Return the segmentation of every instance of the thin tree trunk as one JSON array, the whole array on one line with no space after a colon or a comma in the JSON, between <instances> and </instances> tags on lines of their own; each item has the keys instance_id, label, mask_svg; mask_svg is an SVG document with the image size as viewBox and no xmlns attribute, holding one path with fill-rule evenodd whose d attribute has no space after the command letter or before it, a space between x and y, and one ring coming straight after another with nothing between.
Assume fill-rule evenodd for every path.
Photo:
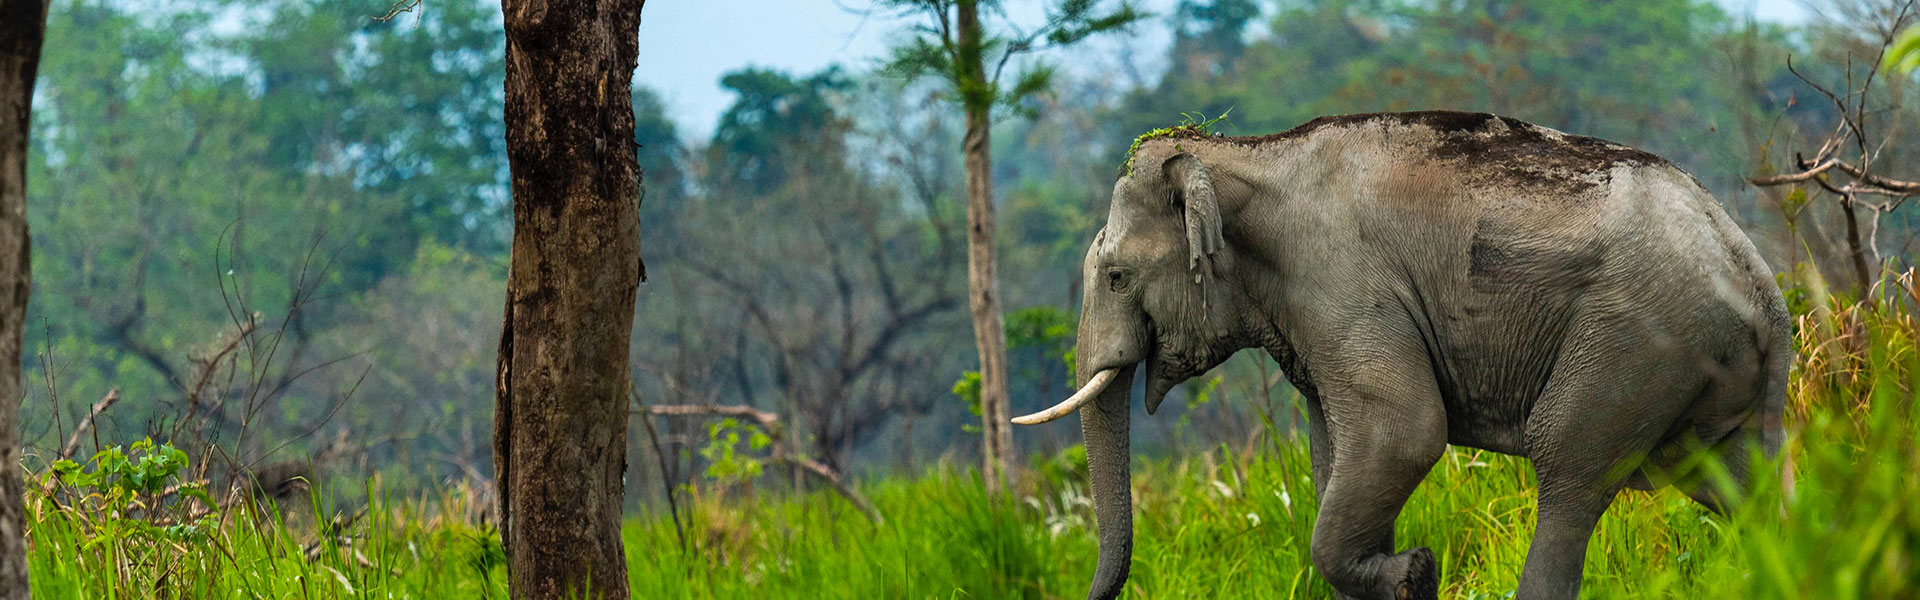
<instances>
[{"instance_id":1,"label":"thin tree trunk","mask_svg":"<svg viewBox=\"0 0 1920 600\"><path fill-rule=\"evenodd\" d=\"M995 224L991 175L989 112L993 98L973 98L962 92L966 115L966 131L963 143L968 191L968 264L969 304L979 356L981 377L980 395L983 431L983 477L989 492L999 492L1011 479L1012 452L1007 389L1007 364L1003 315L999 300L996 270L997 261L994 240ZM977 11L977 1L964 0L957 3L957 31L962 47L980 48L982 34ZM964 58L967 78L984 85L986 78L980 54L976 52Z\"/></svg>"},{"instance_id":2,"label":"thin tree trunk","mask_svg":"<svg viewBox=\"0 0 1920 600\"><path fill-rule=\"evenodd\" d=\"M511 265L497 371L495 453L503 541L508 554L510 590L515 599L576 597L627 599L625 562L619 536L626 447L629 343L637 285L643 278L638 221L641 175L637 164L630 85L637 58L637 32L643 0L502 0L506 37L505 122L514 209Z\"/></svg>"},{"instance_id":3,"label":"thin tree trunk","mask_svg":"<svg viewBox=\"0 0 1920 600\"><path fill-rule=\"evenodd\" d=\"M0 0L0 600L26 600L30 595L27 569L20 428L21 360L25 311L29 292L29 239L26 218L26 169L29 146L31 100L43 43L48 6L47 0Z\"/></svg>"},{"instance_id":4,"label":"thin tree trunk","mask_svg":"<svg viewBox=\"0 0 1920 600\"><path fill-rule=\"evenodd\" d=\"M1873 280L1868 267L1867 256L1868 252L1863 242L1858 223L1854 198L1850 196L1841 197L1840 203L1846 223L1846 231L1850 261L1856 280L1859 298L1864 299L1872 286Z\"/></svg>"}]
</instances>

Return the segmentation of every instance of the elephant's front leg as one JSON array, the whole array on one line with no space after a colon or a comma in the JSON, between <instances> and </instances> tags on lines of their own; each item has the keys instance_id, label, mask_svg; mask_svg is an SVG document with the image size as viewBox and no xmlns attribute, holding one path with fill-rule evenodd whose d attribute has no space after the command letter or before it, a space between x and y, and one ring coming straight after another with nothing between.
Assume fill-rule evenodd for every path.
<instances>
[{"instance_id":1,"label":"elephant's front leg","mask_svg":"<svg viewBox=\"0 0 1920 600\"><path fill-rule=\"evenodd\" d=\"M1319 411L1309 408L1310 434L1328 440L1313 443L1319 506L1311 548L1314 565L1343 597L1361 600L1409 600L1438 598L1438 571L1432 552L1424 547L1394 554L1393 525L1404 503L1446 449L1446 420L1441 402L1430 386L1406 382L1407 378L1431 380L1430 375L1410 377L1403 375L1382 381L1346 386L1338 391L1323 390Z\"/></svg>"}]
</instances>

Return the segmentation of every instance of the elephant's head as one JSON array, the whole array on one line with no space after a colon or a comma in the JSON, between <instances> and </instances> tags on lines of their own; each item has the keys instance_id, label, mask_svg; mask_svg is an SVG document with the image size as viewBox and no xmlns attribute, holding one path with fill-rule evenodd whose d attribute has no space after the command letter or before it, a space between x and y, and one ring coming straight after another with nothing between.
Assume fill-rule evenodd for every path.
<instances>
[{"instance_id":1,"label":"elephant's head","mask_svg":"<svg viewBox=\"0 0 1920 600\"><path fill-rule=\"evenodd\" d=\"M1130 386L1137 367L1144 363L1146 409L1151 414L1172 387L1219 364L1247 344L1248 297L1232 280L1235 258L1223 235L1222 208L1236 209L1245 198L1222 197L1221 188L1246 188L1216 175L1201 159L1182 151L1155 163L1146 162L1115 185L1107 224L1096 237L1083 262L1084 295L1076 345L1078 392L1062 403L1038 413L1014 419L1018 424L1038 424L1080 410L1099 527L1100 561L1090 598L1108 598L1117 595L1127 576L1131 547L1128 423Z\"/></svg>"}]
</instances>

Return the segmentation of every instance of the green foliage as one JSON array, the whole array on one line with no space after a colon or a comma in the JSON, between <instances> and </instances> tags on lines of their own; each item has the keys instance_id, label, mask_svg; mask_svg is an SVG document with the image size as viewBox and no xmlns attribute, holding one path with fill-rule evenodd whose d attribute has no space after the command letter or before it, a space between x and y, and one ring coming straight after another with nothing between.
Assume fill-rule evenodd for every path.
<instances>
[{"instance_id":1,"label":"green foliage","mask_svg":"<svg viewBox=\"0 0 1920 600\"><path fill-rule=\"evenodd\" d=\"M1794 225L1798 216L1807 205L1809 201L1809 196L1805 187L1795 185L1781 201L1781 210L1791 228Z\"/></svg>"},{"instance_id":2,"label":"green foliage","mask_svg":"<svg viewBox=\"0 0 1920 600\"><path fill-rule=\"evenodd\" d=\"M480 431L487 412L461 384L427 391L439 382L492 386L492 360L465 361L459 310L485 296L486 327L498 328L500 264L504 264L507 205L501 90L503 40L497 9L459 1L392 22L370 22L368 4L327 0L272 1L235 12L218 3L107 3L61 0L52 6L36 101L28 193L34 279L26 369L55 379L30 385L31 403L68 413L110 387L141 401L120 404L100 425L103 439L138 439L150 424L173 422L196 360L256 312L263 342L281 317L289 320L285 344L232 363L237 379L214 384L224 395L272 378L255 403L211 401L233 411L257 410L241 457L296 436L309 424L318 423L369 362L408 374L403 378L374 372L362 393L422 401L387 405L336 420L364 436L417 436L401 427L445 432L443 439L418 438L436 453L463 436L454 423L433 418L448 401ZM415 268L416 256L449 251L483 264L492 281L465 286L460 296L423 295L376 326L365 321L416 282L421 292L471 272ZM27 432L53 432L53 410L26 413ZM240 418L217 420L227 441L235 439ZM450 467L419 465L423 480ZM283 451L310 451L303 439ZM282 370L307 374L279 382Z\"/></svg>"},{"instance_id":3,"label":"green foliage","mask_svg":"<svg viewBox=\"0 0 1920 600\"><path fill-rule=\"evenodd\" d=\"M1767 137L1783 101L1801 88L1782 63L1788 53L1804 53L1781 30L1758 26L1744 30L1715 3L1704 0L1485 2L1377 2L1354 0L1279 3L1267 19L1269 34L1241 42L1247 10L1236 0L1195 3L1210 13L1204 32L1177 36L1167 73L1155 85L1132 92L1108 118L1110 143L1121 144L1138 132L1158 126L1162 115L1197 109L1211 115L1231 107L1239 116L1230 135L1276 133L1321 115L1410 110L1451 109L1495 112L1567 131L1625 142L1673 159L1718 191L1732 191L1752 168L1753 141ZM1730 55L1749 62L1705 61L1699 57Z\"/></svg>"},{"instance_id":4,"label":"green foliage","mask_svg":"<svg viewBox=\"0 0 1920 600\"><path fill-rule=\"evenodd\" d=\"M293 515L274 512L276 507L240 504L192 518L188 510L110 520L64 500L69 492L49 497L41 487L30 487L27 514L30 549L28 565L36 599L89 600L100 598L144 598L182 600L209 598L418 599L441 598L506 598L505 566L497 531L458 515L480 515L489 500L449 491L399 504L379 489L370 489L364 517L334 521L339 535L318 535ZM316 496L315 510L332 508Z\"/></svg>"},{"instance_id":5,"label":"green foliage","mask_svg":"<svg viewBox=\"0 0 1920 600\"><path fill-rule=\"evenodd\" d=\"M1260 16L1261 8L1251 0L1215 0L1205 3L1192 0L1181 0L1175 13L1175 42L1171 54L1177 57L1189 57L1206 54L1214 56L1221 61L1230 62L1240 57L1244 49L1243 32L1248 24ZM1198 32L1188 31L1187 23L1198 23L1204 27Z\"/></svg>"},{"instance_id":6,"label":"green foliage","mask_svg":"<svg viewBox=\"0 0 1920 600\"><path fill-rule=\"evenodd\" d=\"M67 458L56 461L51 468L62 484L112 496L131 497L156 492L174 480L181 470L187 466L188 458L185 452L168 444L156 446L151 439L143 439L123 449L117 446L101 450L88 460L91 469Z\"/></svg>"},{"instance_id":7,"label":"green foliage","mask_svg":"<svg viewBox=\"0 0 1920 600\"><path fill-rule=\"evenodd\" d=\"M1881 63L1882 68L1891 74L1910 74L1920 67L1920 27L1909 27L1900 32L1886 51Z\"/></svg>"},{"instance_id":8,"label":"green foliage","mask_svg":"<svg viewBox=\"0 0 1920 600\"><path fill-rule=\"evenodd\" d=\"M705 476L716 481L736 483L750 481L762 473L764 461L739 451L742 431L746 431L748 449L756 452L765 450L771 443L771 437L755 425L743 424L732 418L727 418L708 426L709 441L699 452L708 464L704 472Z\"/></svg>"},{"instance_id":9,"label":"green foliage","mask_svg":"<svg viewBox=\"0 0 1920 600\"><path fill-rule=\"evenodd\" d=\"M66 509L88 515L96 528L90 543L123 542L136 535L175 541L203 533L204 519L194 522L175 522L164 527L155 525L172 505L173 498L198 500L203 506L215 506L215 501L199 481L181 481L182 470L188 467L188 454L170 444L157 445L150 439L143 439L125 448L114 446L99 451L83 464L69 459L56 460L40 478L42 489L53 489L55 483L70 495Z\"/></svg>"},{"instance_id":10,"label":"green foliage","mask_svg":"<svg viewBox=\"0 0 1920 600\"><path fill-rule=\"evenodd\" d=\"M1054 306L1033 306L1009 312L1004 320L1009 351L1035 347L1054 352L1071 342L1075 333L1075 323L1073 315L1067 311Z\"/></svg>"},{"instance_id":11,"label":"green foliage","mask_svg":"<svg viewBox=\"0 0 1920 600\"><path fill-rule=\"evenodd\" d=\"M1791 314L1807 314L1814 310L1815 296L1803 286L1792 285L1794 278L1792 273L1783 273L1775 274L1776 283L1780 288Z\"/></svg>"},{"instance_id":12,"label":"green foliage","mask_svg":"<svg viewBox=\"0 0 1920 600\"><path fill-rule=\"evenodd\" d=\"M1148 141L1162 138L1201 139L1211 135L1220 135L1214 132L1214 128L1218 123L1226 122L1231 112L1231 108L1217 116L1209 119L1201 112L1183 112L1179 123L1171 126L1152 129L1134 138L1121 167L1121 175L1128 176L1132 175L1134 158L1141 146Z\"/></svg>"},{"instance_id":13,"label":"green foliage","mask_svg":"<svg viewBox=\"0 0 1920 600\"><path fill-rule=\"evenodd\" d=\"M1194 391L1188 402L1189 409L1197 408L1205 405L1211 400L1213 395L1219 388L1223 380L1222 376L1216 375L1205 380L1203 384L1198 389Z\"/></svg>"},{"instance_id":14,"label":"green foliage","mask_svg":"<svg viewBox=\"0 0 1920 600\"><path fill-rule=\"evenodd\" d=\"M124 447L116 446L100 450L84 463L63 459L53 462L46 471L33 478L36 488L60 500L53 509L64 519L70 519L82 538L75 541L77 550L92 552L124 552L137 555L155 552L164 547L183 544L205 544L219 524L212 516L194 509L218 506L201 482L182 480L189 461L187 453L169 444L157 445L149 438Z\"/></svg>"},{"instance_id":15,"label":"green foliage","mask_svg":"<svg viewBox=\"0 0 1920 600\"><path fill-rule=\"evenodd\" d=\"M1038 476L1038 480L1045 486L1056 489L1062 489L1085 484L1088 473L1087 456L1084 444L1071 444L1052 454L1035 454L1030 468Z\"/></svg>"},{"instance_id":16,"label":"green foliage","mask_svg":"<svg viewBox=\"0 0 1920 600\"><path fill-rule=\"evenodd\" d=\"M965 403L971 414L977 417L982 416L980 389L983 377L979 371L970 370L962 373L951 387L951 393ZM967 427L974 427L970 423Z\"/></svg>"},{"instance_id":17,"label":"green foliage","mask_svg":"<svg viewBox=\"0 0 1920 600\"><path fill-rule=\"evenodd\" d=\"M769 69L749 68L729 72L721 78L721 85L739 96L720 119L707 154L714 182L730 192L764 194L779 188L792 178L837 169L844 155L840 147L849 126L835 108L833 96L849 89L852 82L836 67L830 67L801 79Z\"/></svg>"},{"instance_id":18,"label":"green foliage","mask_svg":"<svg viewBox=\"0 0 1920 600\"><path fill-rule=\"evenodd\" d=\"M925 77L943 77L955 80L959 75L954 74L949 51L938 41L939 30L923 27L914 28L920 34L911 37L890 50L890 56L877 69L884 76L910 80Z\"/></svg>"},{"instance_id":19,"label":"green foliage","mask_svg":"<svg viewBox=\"0 0 1920 600\"><path fill-rule=\"evenodd\" d=\"M1103 9L1104 0L1064 0L1050 8L1044 23L1034 28L1022 28L1010 22L992 26L985 22L993 15L1006 16L996 0L881 0L880 4L903 15L921 18L925 21L910 28L908 38L893 48L878 70L884 75L909 80L932 77L942 82L952 97L969 112L989 113L997 106L1019 109L1022 102L1051 88L1056 70L1050 65L1034 59L1022 67L1010 86L1001 81L1003 67L1016 56L1052 48L1069 46L1098 34L1121 32L1149 16L1125 0L1109 10ZM957 30L955 11L959 5L977 6L985 29L968 36Z\"/></svg>"},{"instance_id":20,"label":"green foliage","mask_svg":"<svg viewBox=\"0 0 1920 600\"><path fill-rule=\"evenodd\" d=\"M1076 328L1075 316L1069 311L1053 306L1042 305L1024 308L1007 313L1005 320L1007 347L1013 362L1021 367L1014 369L1017 386L1019 377L1032 377L1046 383L1055 367L1054 357L1065 358L1071 356ZM1067 366L1067 380L1072 381L1071 362ZM1016 353L1031 352L1032 358L1024 358Z\"/></svg>"}]
</instances>

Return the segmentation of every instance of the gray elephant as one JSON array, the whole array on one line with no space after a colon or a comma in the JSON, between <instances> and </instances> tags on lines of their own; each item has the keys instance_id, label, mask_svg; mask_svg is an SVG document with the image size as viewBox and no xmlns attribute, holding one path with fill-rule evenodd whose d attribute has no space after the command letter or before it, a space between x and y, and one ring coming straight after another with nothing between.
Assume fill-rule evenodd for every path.
<instances>
[{"instance_id":1,"label":"gray elephant","mask_svg":"<svg viewBox=\"0 0 1920 600\"><path fill-rule=\"evenodd\" d=\"M1722 509L1748 486L1750 455L1774 456L1782 442L1782 414L1791 355L1789 319L1781 293L1757 250L1694 178L1652 154L1495 115L1450 111L1323 117L1276 136L1218 138L1187 129L1142 143L1113 191L1110 214L1083 261L1084 298L1077 343L1079 391L1060 405L1014 421L1029 425L1080 411L1095 503L1100 551L1089 599L1116 598L1128 575L1133 537L1129 475L1129 389L1137 369L1145 372L1145 409L1151 414L1172 387L1217 365L1242 348L1264 348L1306 398L1314 483L1321 502L1311 545L1313 565L1343 596L1362 599L1436 598L1438 572L1427 548L1396 552L1392 525L1406 500L1450 443L1531 458L1539 483L1537 525L1517 591L1521 600L1576 598L1591 531L1620 488L1676 485L1710 508ZM1688 466L1701 448L1715 453L1734 477L1734 487L1710 486Z\"/></svg>"}]
</instances>

